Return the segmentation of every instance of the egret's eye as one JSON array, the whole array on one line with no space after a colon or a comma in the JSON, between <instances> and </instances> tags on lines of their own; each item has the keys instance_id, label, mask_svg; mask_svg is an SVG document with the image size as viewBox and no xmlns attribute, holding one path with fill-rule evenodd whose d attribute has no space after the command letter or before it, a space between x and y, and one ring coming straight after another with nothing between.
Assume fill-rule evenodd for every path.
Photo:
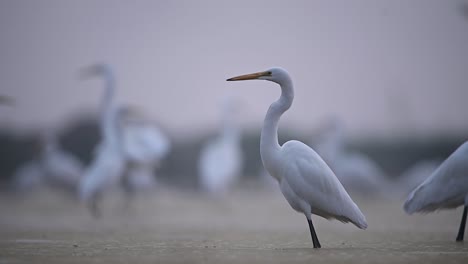
<instances>
[{"instance_id":1,"label":"egret's eye","mask_svg":"<svg viewBox=\"0 0 468 264\"><path fill-rule=\"evenodd\" d=\"M272 72L271 71L267 71L267 75L272 76Z\"/></svg>"}]
</instances>

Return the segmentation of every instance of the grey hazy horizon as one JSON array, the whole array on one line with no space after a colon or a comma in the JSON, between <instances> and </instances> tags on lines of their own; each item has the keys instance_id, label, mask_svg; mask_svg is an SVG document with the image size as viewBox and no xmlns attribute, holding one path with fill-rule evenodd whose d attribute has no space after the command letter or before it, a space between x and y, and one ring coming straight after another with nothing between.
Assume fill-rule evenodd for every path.
<instances>
[{"instance_id":1,"label":"grey hazy horizon","mask_svg":"<svg viewBox=\"0 0 468 264\"><path fill-rule=\"evenodd\" d=\"M268 106L279 94L279 88L273 83L259 81L228 83L225 79L237 75L266 69L272 66L281 66L289 71L294 80L296 97L292 108L283 118L280 126L307 132L321 124L329 116L341 116L352 135L371 134L387 136L403 134L468 133L468 71L468 19L463 14L463 1L372 1L218 1L214 0L200 1L20 1L0 1L0 81L1 93L15 97L18 103L14 108L3 108L0 114L0 124L29 128L46 124L54 125L80 112L96 110L101 90L101 82L78 80L78 68L97 62L107 62L115 68L118 81L118 101L139 107L173 133L180 136L209 131L217 126L219 119L219 104L227 94L243 101L241 124L246 128L256 128L260 126Z\"/></svg>"}]
</instances>

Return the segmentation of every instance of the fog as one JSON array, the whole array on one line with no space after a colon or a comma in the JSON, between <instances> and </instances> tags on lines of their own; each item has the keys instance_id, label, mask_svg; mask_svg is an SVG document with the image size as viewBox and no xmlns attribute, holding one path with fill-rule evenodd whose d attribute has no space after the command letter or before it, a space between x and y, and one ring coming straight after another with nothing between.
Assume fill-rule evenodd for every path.
<instances>
[{"instance_id":1,"label":"fog","mask_svg":"<svg viewBox=\"0 0 468 264\"><path fill-rule=\"evenodd\" d=\"M341 116L353 136L374 135L387 137L398 135L466 134L468 127L464 113L468 111L468 76L466 72L468 65L468 22L462 1L237 1L233 2L220 1L1 1L0 6L0 58L0 92L16 98L15 108L1 110L0 123L22 129L55 124L84 112L96 111L102 84L98 81L83 81L78 78L79 68L97 62L107 62L116 69L119 101L138 106L177 137L212 131L219 123L219 103L225 95L234 96L245 102L241 123L245 128L258 129L268 106L279 94L279 88L268 82L248 82L237 85L225 82L226 78L240 74L263 70L273 66L281 66L289 71L295 83L296 97L292 108L283 118L280 127L307 133L330 115Z\"/></svg>"}]
</instances>

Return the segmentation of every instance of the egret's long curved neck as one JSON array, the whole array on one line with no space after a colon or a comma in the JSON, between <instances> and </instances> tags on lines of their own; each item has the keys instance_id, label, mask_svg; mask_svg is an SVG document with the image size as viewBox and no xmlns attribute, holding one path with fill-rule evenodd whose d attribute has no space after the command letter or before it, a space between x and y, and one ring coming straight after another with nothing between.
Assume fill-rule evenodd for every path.
<instances>
[{"instance_id":1,"label":"egret's long curved neck","mask_svg":"<svg viewBox=\"0 0 468 264\"><path fill-rule=\"evenodd\" d=\"M105 89L101 99L101 105L100 103L101 111L101 132L104 139L116 144L118 136L117 113L117 106L115 100L115 78L112 72L108 71L103 74L105 85Z\"/></svg>"},{"instance_id":2,"label":"egret's long curved neck","mask_svg":"<svg viewBox=\"0 0 468 264\"><path fill-rule=\"evenodd\" d=\"M294 95L292 79L288 78L279 83L281 87L281 95L279 99L273 103L272 103L267 112L262 130L261 135L260 149L263 162L266 167L268 162L275 158L275 154L279 151L280 147L278 140L278 125L281 115L291 107L293 101Z\"/></svg>"},{"instance_id":3,"label":"egret's long curved neck","mask_svg":"<svg viewBox=\"0 0 468 264\"><path fill-rule=\"evenodd\" d=\"M105 84L105 89L101 99L101 113L104 115L102 116L104 119L104 116L108 115L114 104L115 86L115 79L114 75L110 72L106 72L103 76Z\"/></svg>"}]
</instances>

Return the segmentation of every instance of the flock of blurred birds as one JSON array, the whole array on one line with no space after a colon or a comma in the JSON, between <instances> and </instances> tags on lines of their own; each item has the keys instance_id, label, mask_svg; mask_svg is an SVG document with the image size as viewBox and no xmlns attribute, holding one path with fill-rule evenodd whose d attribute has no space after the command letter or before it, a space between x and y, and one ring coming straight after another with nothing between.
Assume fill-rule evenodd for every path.
<instances>
[{"instance_id":1,"label":"flock of blurred birds","mask_svg":"<svg viewBox=\"0 0 468 264\"><path fill-rule=\"evenodd\" d=\"M91 162L87 167L77 157L61 148L54 131L42 132L37 157L17 167L10 181L11 190L28 191L45 185L60 189L72 194L88 205L92 214L96 217L100 216L99 201L107 191L119 186L129 198L139 192L153 190L157 187L158 169L172 149L170 139L156 123L136 109L115 102L116 82L111 66L104 64L95 64L80 71L83 78L100 77L104 79L104 87L99 106L99 121L100 141L94 150ZM383 169L369 157L356 151L350 151L346 148L344 124L339 118L330 118L314 136L310 144L332 169L347 191L369 195L379 195L385 197L403 197L428 177L439 165L440 161L423 161L416 164L403 173L402 177L387 177ZM192 157L198 160L198 182L202 191L218 196L226 194L239 180L243 173L244 157L241 145L241 132L235 118L239 110L239 102L232 98L224 98L220 112L222 123L217 136L207 141L200 150L198 157ZM259 174L258 181L266 186L277 185L264 168ZM14 100L2 95L0 102L15 108Z\"/></svg>"}]
</instances>

